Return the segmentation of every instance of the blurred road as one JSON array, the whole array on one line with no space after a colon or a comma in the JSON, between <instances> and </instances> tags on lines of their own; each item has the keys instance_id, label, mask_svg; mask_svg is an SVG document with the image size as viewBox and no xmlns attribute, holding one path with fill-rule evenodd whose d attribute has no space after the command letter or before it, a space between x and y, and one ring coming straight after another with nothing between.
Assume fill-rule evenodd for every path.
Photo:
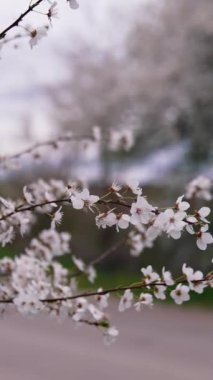
<instances>
[{"instance_id":1,"label":"blurred road","mask_svg":"<svg viewBox=\"0 0 213 380\"><path fill-rule=\"evenodd\" d=\"M0 380L7 380L91 380L109 380L113 379L136 380L213 380L213 316L212 311L204 311L193 309L188 310L165 306L167 307L156 307L152 310L144 310L140 314L132 311L120 314L114 311L115 316L114 321L120 329L120 336L117 342L110 347L104 346L100 333L93 327L74 328L72 323L68 320L60 324L45 317L35 317L31 319L12 314L5 315L0 322Z\"/></svg>"}]
</instances>

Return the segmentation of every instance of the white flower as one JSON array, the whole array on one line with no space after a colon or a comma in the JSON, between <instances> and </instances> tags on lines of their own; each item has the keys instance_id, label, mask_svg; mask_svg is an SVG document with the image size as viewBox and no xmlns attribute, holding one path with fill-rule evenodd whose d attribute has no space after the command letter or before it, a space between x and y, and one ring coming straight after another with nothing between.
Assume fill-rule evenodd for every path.
<instances>
[{"instance_id":1,"label":"white flower","mask_svg":"<svg viewBox=\"0 0 213 380\"><path fill-rule=\"evenodd\" d=\"M30 37L29 43L32 49L36 44L37 44L39 40L43 38L43 37L47 35L48 27L49 26L40 26L42 27L38 27L32 30L30 30L29 29L28 34Z\"/></svg>"},{"instance_id":2,"label":"white flower","mask_svg":"<svg viewBox=\"0 0 213 380\"><path fill-rule=\"evenodd\" d=\"M108 221L108 215L111 213L102 213L98 215L95 218L96 224L98 228L102 227L104 230L107 226L111 226L114 224L109 224L111 217L110 217ZM116 221L114 218L114 223L115 225Z\"/></svg>"},{"instance_id":3,"label":"white flower","mask_svg":"<svg viewBox=\"0 0 213 380\"><path fill-rule=\"evenodd\" d=\"M119 332L117 328L113 326L109 327L105 332L104 337L104 342L106 345L110 345L115 342L116 339L119 334Z\"/></svg>"},{"instance_id":4,"label":"white flower","mask_svg":"<svg viewBox=\"0 0 213 380\"><path fill-rule=\"evenodd\" d=\"M63 212L61 212L62 206L55 212L55 213L52 219L51 224L51 229L55 229L57 224L60 224L63 216Z\"/></svg>"},{"instance_id":5,"label":"white flower","mask_svg":"<svg viewBox=\"0 0 213 380\"><path fill-rule=\"evenodd\" d=\"M47 16L51 24L52 18L58 18L58 9L55 7L57 7L57 3L55 0L50 7L47 13Z\"/></svg>"},{"instance_id":6,"label":"white flower","mask_svg":"<svg viewBox=\"0 0 213 380\"><path fill-rule=\"evenodd\" d=\"M92 315L95 320L99 321L104 318L104 313L97 308L92 304L89 304L88 306L88 310Z\"/></svg>"},{"instance_id":7,"label":"white flower","mask_svg":"<svg viewBox=\"0 0 213 380\"><path fill-rule=\"evenodd\" d=\"M116 230L119 231L119 227L121 229L127 229L129 225L130 220L130 216L126 214L120 213L116 215L117 214L111 213L108 216L108 223L110 223L110 219L111 217L111 221L112 225L116 224ZM114 221L114 217L115 219L115 224Z\"/></svg>"},{"instance_id":8,"label":"white flower","mask_svg":"<svg viewBox=\"0 0 213 380\"><path fill-rule=\"evenodd\" d=\"M166 271L164 266L162 269L163 282L164 281L167 286L170 286L174 284L174 279L173 281L171 273L170 271Z\"/></svg>"},{"instance_id":9,"label":"white flower","mask_svg":"<svg viewBox=\"0 0 213 380\"><path fill-rule=\"evenodd\" d=\"M178 198L176 202L175 208L179 211L186 211L190 206L191 205L187 202L181 200L184 198L184 195L183 195L179 197Z\"/></svg>"},{"instance_id":10,"label":"white flower","mask_svg":"<svg viewBox=\"0 0 213 380\"><path fill-rule=\"evenodd\" d=\"M136 203L132 203L132 205L130 211L131 215L132 213L131 219L131 223L134 225L141 224L139 223L145 224L149 223L153 216L152 212L153 208L147 201L144 197L138 195Z\"/></svg>"},{"instance_id":11,"label":"white flower","mask_svg":"<svg viewBox=\"0 0 213 380\"><path fill-rule=\"evenodd\" d=\"M95 268L92 266L90 265L86 268L85 273L87 274L89 282L94 283L95 280L97 275Z\"/></svg>"},{"instance_id":12,"label":"white flower","mask_svg":"<svg viewBox=\"0 0 213 380\"><path fill-rule=\"evenodd\" d=\"M209 221L205 218L210 214L211 210L209 207L203 207L201 208L200 208L198 212L197 211L196 216L197 218L205 223L209 223Z\"/></svg>"},{"instance_id":13,"label":"white flower","mask_svg":"<svg viewBox=\"0 0 213 380\"><path fill-rule=\"evenodd\" d=\"M78 9L79 7L79 5L77 1L75 0L67 0L72 10L73 9Z\"/></svg>"},{"instance_id":14,"label":"white flower","mask_svg":"<svg viewBox=\"0 0 213 380\"><path fill-rule=\"evenodd\" d=\"M186 190L186 198L190 199L191 198L195 197L206 200L208 201L212 199L211 190L211 185L212 187L211 181L209 178L202 176L200 176L198 177L189 183Z\"/></svg>"},{"instance_id":15,"label":"white flower","mask_svg":"<svg viewBox=\"0 0 213 380\"><path fill-rule=\"evenodd\" d=\"M119 193L119 192L122 188L123 187L115 182L113 182L109 189L110 192L115 193L118 197L122 197L121 196Z\"/></svg>"},{"instance_id":16,"label":"white flower","mask_svg":"<svg viewBox=\"0 0 213 380\"><path fill-rule=\"evenodd\" d=\"M146 268L142 268L141 271L142 272L144 276L144 280L146 284L150 284L154 282L159 281L160 279L159 275L155 272L154 273L153 269L151 265L147 266Z\"/></svg>"},{"instance_id":17,"label":"white flower","mask_svg":"<svg viewBox=\"0 0 213 380\"><path fill-rule=\"evenodd\" d=\"M101 295L102 294L97 294L95 298L97 302L100 309L102 310L108 307L108 299L110 295L108 292L107 294ZM104 289L100 288L99 287L98 292L102 292L103 290Z\"/></svg>"},{"instance_id":18,"label":"white flower","mask_svg":"<svg viewBox=\"0 0 213 380\"><path fill-rule=\"evenodd\" d=\"M131 179L126 182L126 183L128 187L132 192L134 194L138 195L142 195L142 188L139 187L139 181L132 179L131 181Z\"/></svg>"},{"instance_id":19,"label":"white flower","mask_svg":"<svg viewBox=\"0 0 213 380\"><path fill-rule=\"evenodd\" d=\"M171 297L174 299L175 303L179 305L186 301L188 301L190 299L189 292L190 288L187 286L180 283L181 284L178 284L176 288L170 293Z\"/></svg>"},{"instance_id":20,"label":"white flower","mask_svg":"<svg viewBox=\"0 0 213 380\"><path fill-rule=\"evenodd\" d=\"M184 273L189 284L190 289L195 291L197 293L201 294L206 286L206 284L203 280L203 273L200 271L194 271L191 267L187 267L186 263L185 265L184 263L182 269L183 275Z\"/></svg>"},{"instance_id":21,"label":"white flower","mask_svg":"<svg viewBox=\"0 0 213 380\"><path fill-rule=\"evenodd\" d=\"M147 293L141 293L139 298L138 302L137 302L134 304L136 311L140 311L144 304L145 305L149 307L152 307L153 305L153 296L151 294Z\"/></svg>"},{"instance_id":22,"label":"white flower","mask_svg":"<svg viewBox=\"0 0 213 380\"><path fill-rule=\"evenodd\" d=\"M208 232L208 225L203 225L200 230L197 234L197 238L198 236L196 243L199 249L204 250L206 250L208 244L212 244L213 243L213 239L212 235Z\"/></svg>"},{"instance_id":23,"label":"white flower","mask_svg":"<svg viewBox=\"0 0 213 380\"><path fill-rule=\"evenodd\" d=\"M167 234L173 238L174 239L179 239L181 235L181 232L186 225L186 224L187 223L182 220L186 217L186 213L182 211L179 211L175 213L172 209L166 209L162 215L162 218L163 228Z\"/></svg>"},{"instance_id":24,"label":"white flower","mask_svg":"<svg viewBox=\"0 0 213 380\"><path fill-rule=\"evenodd\" d=\"M3 248L4 247L9 243L11 243L15 236L14 227L12 226L8 227L6 230L1 232L0 235L0 242Z\"/></svg>"},{"instance_id":25,"label":"white flower","mask_svg":"<svg viewBox=\"0 0 213 380\"><path fill-rule=\"evenodd\" d=\"M15 211L15 203L13 201L5 199L6 198L0 197L0 205L2 205L5 210L4 211L6 210L8 215L10 213L11 213Z\"/></svg>"},{"instance_id":26,"label":"white flower","mask_svg":"<svg viewBox=\"0 0 213 380\"><path fill-rule=\"evenodd\" d=\"M121 299L120 300L119 306L118 309L121 313L122 312L131 307L132 303L134 297L133 294L130 289L126 289Z\"/></svg>"},{"instance_id":27,"label":"white flower","mask_svg":"<svg viewBox=\"0 0 213 380\"><path fill-rule=\"evenodd\" d=\"M85 314L88 309L88 301L84 298L81 297L77 299L74 306L75 308L75 312L72 317L73 320L77 322L81 320L81 319Z\"/></svg>"},{"instance_id":28,"label":"white flower","mask_svg":"<svg viewBox=\"0 0 213 380\"><path fill-rule=\"evenodd\" d=\"M89 190L86 188L79 192L74 193L76 194L71 195L71 201L74 209L81 209L85 207L88 207L91 211L91 207L99 200L99 197L94 195L90 195Z\"/></svg>"},{"instance_id":29,"label":"white flower","mask_svg":"<svg viewBox=\"0 0 213 380\"><path fill-rule=\"evenodd\" d=\"M72 258L73 261L77 268L82 272L86 271L85 270L85 264L82 260L78 258L73 255Z\"/></svg>"},{"instance_id":30,"label":"white flower","mask_svg":"<svg viewBox=\"0 0 213 380\"><path fill-rule=\"evenodd\" d=\"M20 313L25 314L36 314L41 311L44 307L35 294L29 294L23 290L15 297L13 302L14 304L17 308Z\"/></svg>"},{"instance_id":31,"label":"white flower","mask_svg":"<svg viewBox=\"0 0 213 380\"><path fill-rule=\"evenodd\" d=\"M162 285L156 285L154 288L154 294L157 299L165 300L166 298L165 292L167 288L166 286Z\"/></svg>"},{"instance_id":32,"label":"white flower","mask_svg":"<svg viewBox=\"0 0 213 380\"><path fill-rule=\"evenodd\" d=\"M28 204L30 204L30 205L34 203L34 199L31 193L28 189L27 186L24 186L23 190L23 194L25 199Z\"/></svg>"}]
</instances>

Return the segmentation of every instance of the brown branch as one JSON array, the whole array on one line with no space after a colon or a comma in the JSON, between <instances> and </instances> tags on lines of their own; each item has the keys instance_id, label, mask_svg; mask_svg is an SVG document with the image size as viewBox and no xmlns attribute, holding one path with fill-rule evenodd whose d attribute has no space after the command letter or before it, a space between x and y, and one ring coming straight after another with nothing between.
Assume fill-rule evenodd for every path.
<instances>
[{"instance_id":1,"label":"brown branch","mask_svg":"<svg viewBox=\"0 0 213 380\"><path fill-rule=\"evenodd\" d=\"M23 212L32 211L39 207L44 207L42 206L50 205L55 203L58 204L67 203L71 203L71 202L70 198L66 198L64 199L56 199L51 201L47 201L40 203L36 204L21 208L23 206L20 206L16 207L14 211L11 212L0 217L0 221L5 220L14 215L18 213ZM109 200L108 201L99 199L100 200L95 203L98 204L102 204L106 205L110 204L119 206L123 206L128 208L132 207L129 205L119 201L115 201Z\"/></svg>"},{"instance_id":2,"label":"brown branch","mask_svg":"<svg viewBox=\"0 0 213 380\"><path fill-rule=\"evenodd\" d=\"M109 294L127 290L138 290L140 289L152 287L159 286L173 287L174 285L172 285L168 286L164 281L156 282L146 284L146 283L142 281L142 282L131 285L121 286L113 288L111 288L101 291L97 291L83 292L76 295L71 296L67 297L60 297L54 298L40 299L40 302L45 303L49 303L60 302L78 299L83 297L84 298ZM208 273L203 279L199 280L191 281L192 283L197 284L203 282L208 281L212 279L212 273ZM4 299L0 300L0 304L2 303L9 304L13 303L13 298L9 298L11 299ZM181 279L183 280L179 280L175 281L175 285L181 284L188 284L187 280Z\"/></svg>"},{"instance_id":3,"label":"brown branch","mask_svg":"<svg viewBox=\"0 0 213 380\"><path fill-rule=\"evenodd\" d=\"M83 135L79 136L73 135L69 135L71 136L60 136L55 140L49 140L39 143L37 143L24 150L21 151L13 155L1 157L0 162L0 164L5 164L6 162L18 159L24 155L32 153L37 149L42 148L49 147L53 147L57 148L58 143L61 143L71 141L78 141L84 139L88 139L93 141L94 139L92 135Z\"/></svg>"},{"instance_id":4,"label":"brown branch","mask_svg":"<svg viewBox=\"0 0 213 380\"><path fill-rule=\"evenodd\" d=\"M114 252L120 247L129 239L125 238L119 241L111 247L106 250L101 254L96 257L96 258L92 260L87 264L86 263L86 268L88 268L96 265L107 257ZM82 275L88 274L86 272L78 270L78 271L74 272L76 273L71 274L71 278L78 277L79 277Z\"/></svg>"},{"instance_id":5,"label":"brown branch","mask_svg":"<svg viewBox=\"0 0 213 380\"><path fill-rule=\"evenodd\" d=\"M34 4L30 5L26 11L24 12L12 23L1 32L0 33L0 40L4 38L6 36L7 32L14 28L19 26L19 24L24 18L25 17L39 5L43 0L37 0Z\"/></svg>"},{"instance_id":6,"label":"brown branch","mask_svg":"<svg viewBox=\"0 0 213 380\"><path fill-rule=\"evenodd\" d=\"M127 240L127 238L125 238L119 241L113 246L109 248L100 255L98 256L88 264L88 266L92 266L96 265L111 254L113 253L124 244Z\"/></svg>"}]
</instances>

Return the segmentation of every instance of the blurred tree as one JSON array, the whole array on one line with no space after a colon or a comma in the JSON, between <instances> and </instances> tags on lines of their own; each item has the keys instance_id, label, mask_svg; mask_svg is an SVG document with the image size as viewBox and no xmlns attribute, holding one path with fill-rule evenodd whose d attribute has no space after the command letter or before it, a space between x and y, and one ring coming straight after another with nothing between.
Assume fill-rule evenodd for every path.
<instances>
[{"instance_id":1,"label":"blurred tree","mask_svg":"<svg viewBox=\"0 0 213 380\"><path fill-rule=\"evenodd\" d=\"M212 1L185 0L168 0L159 8L155 4L144 13L144 3L139 4L139 8L135 12L135 18L123 45L117 50L102 49L94 44L83 41L73 48L66 58L70 71L67 81L54 91L50 91L54 106L54 118L61 129L75 128L79 130L84 130L94 125L99 125L104 128L124 126L135 127L140 131L140 135L138 147L146 154L154 149L185 139L190 140L190 159L198 161L204 161L211 158L212 145L213 99L211 88L213 84L212 66L213 56L213 27L211 15Z\"/></svg>"}]
</instances>

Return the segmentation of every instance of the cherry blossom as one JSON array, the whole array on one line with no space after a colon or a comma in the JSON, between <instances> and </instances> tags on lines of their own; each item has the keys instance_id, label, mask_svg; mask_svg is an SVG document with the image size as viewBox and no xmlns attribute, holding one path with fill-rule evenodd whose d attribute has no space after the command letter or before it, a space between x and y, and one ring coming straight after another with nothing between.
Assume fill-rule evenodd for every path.
<instances>
[{"instance_id":1,"label":"cherry blossom","mask_svg":"<svg viewBox=\"0 0 213 380\"><path fill-rule=\"evenodd\" d=\"M186 189L186 198L190 199L194 197L208 201L212 199L211 191L212 185L211 181L209 178L202 176L200 176L195 179L191 181L188 185Z\"/></svg>"},{"instance_id":2,"label":"cherry blossom","mask_svg":"<svg viewBox=\"0 0 213 380\"><path fill-rule=\"evenodd\" d=\"M127 309L128 309L132 306L132 302L134 297L133 298L133 294L131 290L127 289L124 293L121 299L120 300L119 306L118 309L121 313L122 312Z\"/></svg>"},{"instance_id":3,"label":"cherry blossom","mask_svg":"<svg viewBox=\"0 0 213 380\"><path fill-rule=\"evenodd\" d=\"M189 292L190 289L189 286L184 285L180 283L181 284L178 284L174 290L172 290L170 294L173 299L174 299L175 303L179 305L183 303L184 302L188 301L190 299Z\"/></svg>"},{"instance_id":4,"label":"cherry blossom","mask_svg":"<svg viewBox=\"0 0 213 380\"><path fill-rule=\"evenodd\" d=\"M144 305L150 307L150 309L153 305L153 296L151 294L147 293L141 293L139 298L137 302L134 304L135 310L139 312Z\"/></svg>"},{"instance_id":5,"label":"cherry blossom","mask_svg":"<svg viewBox=\"0 0 213 380\"><path fill-rule=\"evenodd\" d=\"M213 243L213 239L212 235L208 232L208 225L203 225L200 230L197 234L197 239L196 243L199 249L204 250L206 250L208 244L212 244Z\"/></svg>"},{"instance_id":6,"label":"cherry blossom","mask_svg":"<svg viewBox=\"0 0 213 380\"><path fill-rule=\"evenodd\" d=\"M99 200L99 197L95 195L90 195L89 190L85 188L81 192L77 192L71 196L71 201L74 209L81 209L85 207L87 207L91 210L92 210L92 206Z\"/></svg>"},{"instance_id":7,"label":"cherry blossom","mask_svg":"<svg viewBox=\"0 0 213 380\"><path fill-rule=\"evenodd\" d=\"M143 224L147 224L152 219L153 213L152 215L153 208L144 197L138 195L136 203L132 203L132 205L130 210L131 216L131 223L135 225L142 223Z\"/></svg>"},{"instance_id":8,"label":"cherry blossom","mask_svg":"<svg viewBox=\"0 0 213 380\"><path fill-rule=\"evenodd\" d=\"M204 277L202 272L200 271L194 271L191 267L187 267L187 265L185 264L183 264L182 271L183 273L186 277L189 284L190 289L194 291L199 294L203 293L203 291L206 286L206 285L205 281L202 281Z\"/></svg>"},{"instance_id":9,"label":"cherry blossom","mask_svg":"<svg viewBox=\"0 0 213 380\"><path fill-rule=\"evenodd\" d=\"M45 25L45 26L38 27L30 30L28 31L27 32L30 38L29 43L31 48L33 48L36 44L37 46L38 41L40 41L43 37L47 36L48 26Z\"/></svg>"},{"instance_id":10,"label":"cherry blossom","mask_svg":"<svg viewBox=\"0 0 213 380\"><path fill-rule=\"evenodd\" d=\"M142 268L141 271L142 272L144 276L144 280L146 284L150 284L154 282L159 281L160 279L159 275L155 272L154 273L153 269L151 265L147 266L146 268Z\"/></svg>"}]
</instances>

